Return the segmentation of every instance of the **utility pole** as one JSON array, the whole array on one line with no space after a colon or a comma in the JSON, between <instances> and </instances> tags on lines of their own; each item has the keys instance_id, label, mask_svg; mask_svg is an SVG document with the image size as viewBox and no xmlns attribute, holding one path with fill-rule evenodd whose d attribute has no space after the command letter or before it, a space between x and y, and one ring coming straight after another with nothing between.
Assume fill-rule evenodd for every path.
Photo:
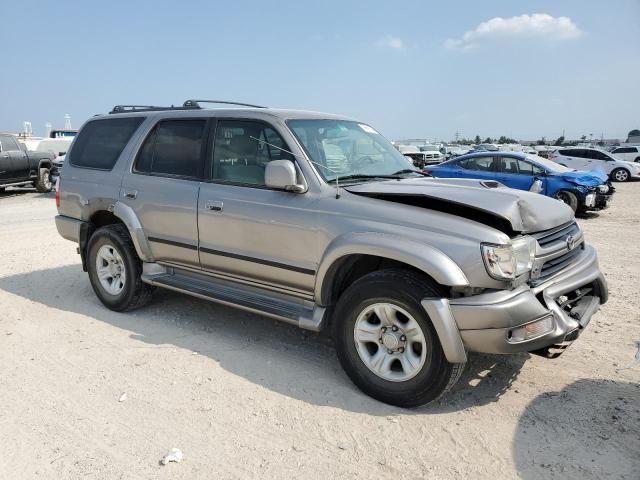
<instances>
[{"instance_id":1,"label":"utility pole","mask_svg":"<svg viewBox=\"0 0 640 480\"><path fill-rule=\"evenodd\" d=\"M458 143L459 139L459 132L460 131L456 130L455 135L455 143Z\"/></svg>"}]
</instances>

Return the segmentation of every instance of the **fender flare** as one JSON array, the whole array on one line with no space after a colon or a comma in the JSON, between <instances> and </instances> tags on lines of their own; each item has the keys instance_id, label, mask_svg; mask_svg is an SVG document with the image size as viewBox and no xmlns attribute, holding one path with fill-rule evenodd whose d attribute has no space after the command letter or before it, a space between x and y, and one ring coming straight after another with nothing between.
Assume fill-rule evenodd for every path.
<instances>
[{"instance_id":1,"label":"fender flare","mask_svg":"<svg viewBox=\"0 0 640 480\"><path fill-rule=\"evenodd\" d=\"M326 249L317 272L314 295L318 303L323 306L327 306L330 289L329 285L333 276L332 267L343 257L354 254L365 255L371 255L395 260L412 266L424 272L434 279L439 284L449 286L468 286L469 282L464 273L456 263L441 251L435 247L396 235L373 232L362 232L360 233L348 233L335 238Z\"/></svg>"},{"instance_id":2,"label":"fender flare","mask_svg":"<svg viewBox=\"0 0 640 480\"><path fill-rule=\"evenodd\" d=\"M155 261L149 244L141 224L133 209L120 201L117 201L113 206L112 213L124 223L128 230L137 253L141 260L145 262L153 262Z\"/></svg>"},{"instance_id":3,"label":"fender flare","mask_svg":"<svg viewBox=\"0 0 640 480\"><path fill-rule=\"evenodd\" d=\"M38 173L40 168L47 168L51 169L52 165L52 160L47 158L42 158L44 159L40 159L38 163ZM47 164L48 165L47 167L43 167L43 164Z\"/></svg>"}]
</instances>

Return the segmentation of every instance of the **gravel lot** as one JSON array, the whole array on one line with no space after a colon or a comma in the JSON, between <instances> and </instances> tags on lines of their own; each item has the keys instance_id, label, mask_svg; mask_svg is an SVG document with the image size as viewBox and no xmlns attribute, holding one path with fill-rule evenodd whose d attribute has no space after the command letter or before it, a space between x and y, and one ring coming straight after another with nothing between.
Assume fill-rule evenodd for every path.
<instances>
[{"instance_id":1,"label":"gravel lot","mask_svg":"<svg viewBox=\"0 0 640 480\"><path fill-rule=\"evenodd\" d=\"M93 294L73 244L58 237L54 224L54 198L27 190L12 190L0 195L0 479L53 478L75 479L344 478L640 478L640 363L634 362L635 341L640 339L640 182L619 185L614 204L609 210L580 221L589 242L597 247L612 296L579 340L558 360L546 360L536 356L472 356L461 382L436 405L408 411L377 403L355 389L341 370L328 338L240 311L161 290L149 306L127 315L106 310ZM174 446L184 451L183 463L160 466L159 459Z\"/></svg>"}]
</instances>

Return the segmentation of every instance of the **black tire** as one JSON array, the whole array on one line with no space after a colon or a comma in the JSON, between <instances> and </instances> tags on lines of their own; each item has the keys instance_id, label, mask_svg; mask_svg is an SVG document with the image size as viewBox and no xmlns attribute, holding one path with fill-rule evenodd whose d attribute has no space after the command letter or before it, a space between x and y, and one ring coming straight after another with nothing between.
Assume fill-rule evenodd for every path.
<instances>
[{"instance_id":1,"label":"black tire","mask_svg":"<svg viewBox=\"0 0 640 480\"><path fill-rule=\"evenodd\" d=\"M575 212L577 211L579 202L577 197L574 193L564 190L560 190L555 196L555 198L561 201L567 205Z\"/></svg>"},{"instance_id":2,"label":"black tire","mask_svg":"<svg viewBox=\"0 0 640 480\"><path fill-rule=\"evenodd\" d=\"M368 395L382 402L401 407L414 407L427 404L437 399L454 385L464 369L464 364L453 364L448 362L434 327L420 303L425 297L442 297L444 293L436 283L421 275L410 271L395 269L388 269L374 272L363 277L352 284L340 297L333 315L334 338L338 357L343 368L355 385ZM415 376L405 381L395 382L379 377L368 368L358 353L354 336L354 329L359 313L374 303L390 303L403 309L415 319L419 325L426 341L426 360L423 366Z\"/></svg>"},{"instance_id":3,"label":"black tire","mask_svg":"<svg viewBox=\"0 0 640 480\"><path fill-rule=\"evenodd\" d=\"M633 160L635 161L633 162L640 163L640 157L638 157Z\"/></svg>"},{"instance_id":4,"label":"black tire","mask_svg":"<svg viewBox=\"0 0 640 480\"><path fill-rule=\"evenodd\" d=\"M136 252L128 231L123 224L104 226L96 230L91 237L88 244L88 256L87 263L89 279L94 291L102 303L109 309L120 312L131 310L142 307L150 300L154 288L141 280L142 268L142 263ZM106 245L112 246L122 258L126 273L126 278L121 292L116 295L109 294L101 284L96 271L96 259L99 249Z\"/></svg>"},{"instance_id":5,"label":"black tire","mask_svg":"<svg viewBox=\"0 0 640 480\"><path fill-rule=\"evenodd\" d=\"M39 168L38 176L35 182L35 187L37 192L42 193L47 193L51 191L53 187L50 176L50 168Z\"/></svg>"},{"instance_id":6,"label":"black tire","mask_svg":"<svg viewBox=\"0 0 640 480\"><path fill-rule=\"evenodd\" d=\"M630 172L624 168L618 168L614 170L613 170L610 175L611 180L617 182L624 182L628 181L631 177Z\"/></svg>"}]
</instances>

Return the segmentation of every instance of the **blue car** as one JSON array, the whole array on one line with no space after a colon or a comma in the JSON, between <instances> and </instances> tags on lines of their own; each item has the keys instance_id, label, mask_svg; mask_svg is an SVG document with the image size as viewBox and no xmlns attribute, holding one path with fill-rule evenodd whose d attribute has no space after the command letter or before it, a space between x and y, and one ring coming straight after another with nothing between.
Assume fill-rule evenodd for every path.
<instances>
[{"instance_id":1,"label":"blue car","mask_svg":"<svg viewBox=\"0 0 640 480\"><path fill-rule=\"evenodd\" d=\"M541 157L515 152L479 152L461 156L434 166L427 166L423 171L434 177L445 178L468 178L497 181L511 188L536 192L561 200L578 213L590 210L599 210L607 208L614 190L606 174L598 169L589 172L573 170Z\"/></svg>"}]
</instances>

